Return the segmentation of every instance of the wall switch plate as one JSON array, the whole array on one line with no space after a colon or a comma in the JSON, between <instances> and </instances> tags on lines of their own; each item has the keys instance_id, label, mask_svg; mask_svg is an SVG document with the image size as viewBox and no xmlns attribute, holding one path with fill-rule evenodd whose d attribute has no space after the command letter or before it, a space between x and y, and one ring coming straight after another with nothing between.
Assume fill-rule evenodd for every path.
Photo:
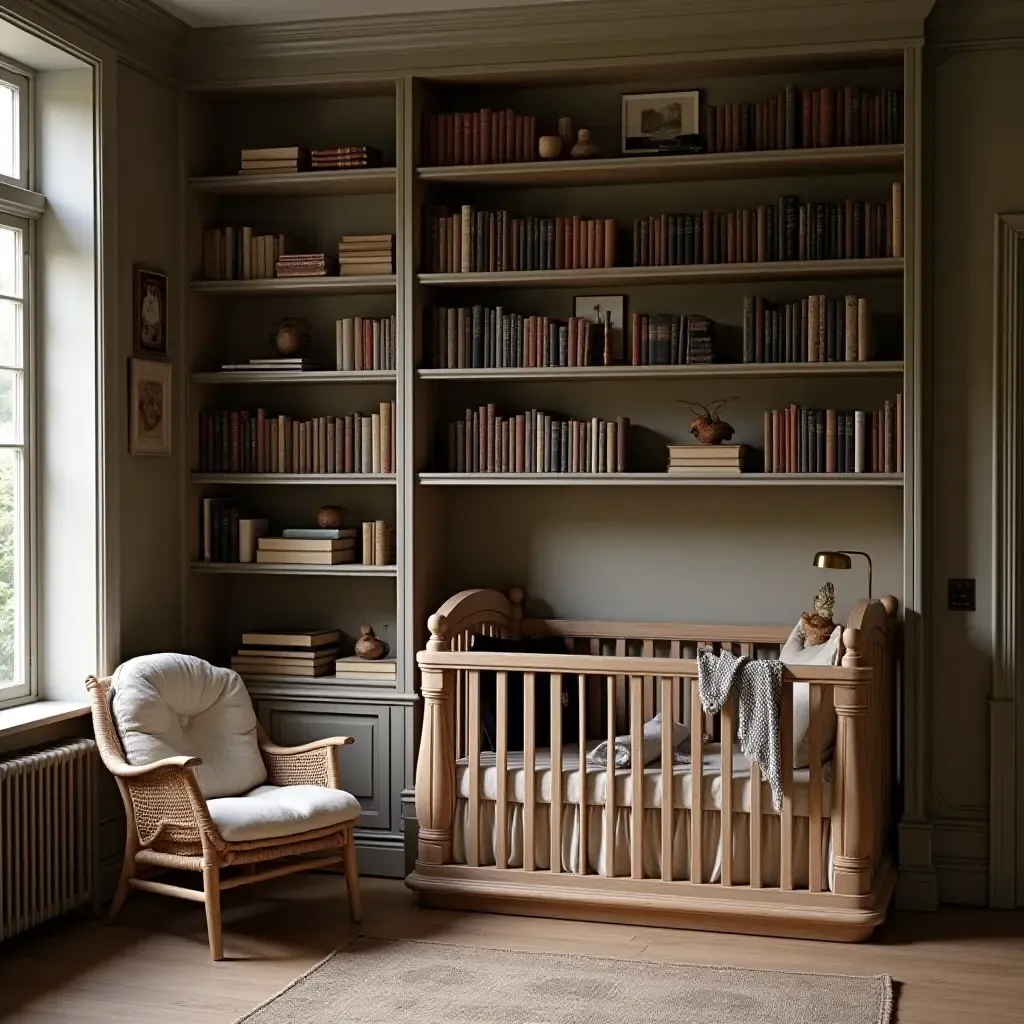
<instances>
[{"instance_id":1,"label":"wall switch plate","mask_svg":"<svg viewBox=\"0 0 1024 1024\"><path fill-rule=\"evenodd\" d=\"M952 611L976 611L976 580L972 578L949 578L948 583L948 609Z\"/></svg>"}]
</instances>

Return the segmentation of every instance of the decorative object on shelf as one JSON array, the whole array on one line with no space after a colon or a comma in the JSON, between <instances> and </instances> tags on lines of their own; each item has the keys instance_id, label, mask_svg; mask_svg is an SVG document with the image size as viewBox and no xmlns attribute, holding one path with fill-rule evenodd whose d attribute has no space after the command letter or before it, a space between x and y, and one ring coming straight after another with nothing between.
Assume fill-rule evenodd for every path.
<instances>
[{"instance_id":1,"label":"decorative object on shelf","mask_svg":"<svg viewBox=\"0 0 1024 1024\"><path fill-rule=\"evenodd\" d=\"M327 505L320 508L317 514L317 526L321 529L338 529L342 526L343 516L343 511L341 507L332 505Z\"/></svg>"},{"instance_id":2,"label":"decorative object on shelf","mask_svg":"<svg viewBox=\"0 0 1024 1024\"><path fill-rule=\"evenodd\" d=\"M702 445L719 445L730 440L735 434L734 428L727 422L721 419L719 415L720 408L729 402L736 400L736 396L728 398L716 400L706 405L686 399L678 399L680 403L684 404L697 415L690 425L690 432Z\"/></svg>"},{"instance_id":3,"label":"decorative object on shelf","mask_svg":"<svg viewBox=\"0 0 1024 1024\"><path fill-rule=\"evenodd\" d=\"M573 144L573 127L571 117L567 116L558 117L557 126L557 134L561 139L565 150L570 149Z\"/></svg>"},{"instance_id":4,"label":"decorative object on shelf","mask_svg":"<svg viewBox=\"0 0 1024 1024\"><path fill-rule=\"evenodd\" d=\"M678 144L680 137L699 135L700 129L700 93L696 90L647 94L627 94L622 96L621 128L623 154L648 154L659 151L662 146Z\"/></svg>"},{"instance_id":5,"label":"decorative object on shelf","mask_svg":"<svg viewBox=\"0 0 1024 1024\"><path fill-rule=\"evenodd\" d=\"M309 344L310 330L308 322L302 318L287 317L280 322L272 339L275 350L283 357L294 357L305 351Z\"/></svg>"},{"instance_id":6,"label":"decorative object on shelf","mask_svg":"<svg viewBox=\"0 0 1024 1024\"><path fill-rule=\"evenodd\" d=\"M626 316L626 297L622 295L586 295L574 297L574 313L576 317L585 319L601 327L602 349L602 365L611 365L624 360L624 327Z\"/></svg>"},{"instance_id":7,"label":"decorative object on shelf","mask_svg":"<svg viewBox=\"0 0 1024 1024\"><path fill-rule=\"evenodd\" d=\"M372 627L368 625L361 625L359 638L355 641L354 650L356 655L366 660L376 660L385 656L388 651L388 645L376 636Z\"/></svg>"},{"instance_id":8,"label":"decorative object on shelf","mask_svg":"<svg viewBox=\"0 0 1024 1024\"><path fill-rule=\"evenodd\" d=\"M597 157L601 149L596 144L592 142L589 129L582 128L578 130L576 143L572 147L570 151L570 157L574 159L589 159Z\"/></svg>"},{"instance_id":9,"label":"decorative object on shelf","mask_svg":"<svg viewBox=\"0 0 1024 1024\"><path fill-rule=\"evenodd\" d=\"M828 580L819 589L814 599L814 613L802 613L801 618L806 646L819 646L827 641L837 626L832 617L835 604L834 585Z\"/></svg>"},{"instance_id":10,"label":"decorative object on shelf","mask_svg":"<svg viewBox=\"0 0 1024 1024\"><path fill-rule=\"evenodd\" d=\"M819 551L814 555L813 564L816 568L844 571L852 568L852 562L851 555L861 556L866 559L868 567L868 591L867 595L869 599L873 597L873 565L871 557L867 552L856 550L829 550Z\"/></svg>"},{"instance_id":11,"label":"decorative object on shelf","mask_svg":"<svg viewBox=\"0 0 1024 1024\"><path fill-rule=\"evenodd\" d=\"M168 356L167 312L168 308L168 280L166 275L157 270L135 265L133 294L134 316L134 327L133 350L136 355L147 358Z\"/></svg>"},{"instance_id":12,"label":"decorative object on shelf","mask_svg":"<svg viewBox=\"0 0 1024 1024\"><path fill-rule=\"evenodd\" d=\"M168 363L133 358L130 362L130 377L129 452L134 455L150 455L169 456L172 452L171 388L172 380L172 366Z\"/></svg>"},{"instance_id":13,"label":"decorative object on shelf","mask_svg":"<svg viewBox=\"0 0 1024 1024\"><path fill-rule=\"evenodd\" d=\"M553 160L559 158L563 149L563 139L558 135L545 135L540 137L538 144L538 152L541 159L546 160Z\"/></svg>"}]
</instances>

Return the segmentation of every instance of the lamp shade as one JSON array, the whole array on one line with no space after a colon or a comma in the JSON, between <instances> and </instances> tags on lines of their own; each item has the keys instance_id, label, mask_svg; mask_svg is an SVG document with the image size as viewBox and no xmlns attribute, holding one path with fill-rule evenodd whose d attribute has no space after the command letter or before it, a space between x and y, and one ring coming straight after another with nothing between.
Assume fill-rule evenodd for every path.
<instances>
[{"instance_id":1,"label":"lamp shade","mask_svg":"<svg viewBox=\"0 0 1024 1024\"><path fill-rule=\"evenodd\" d=\"M818 551L813 558L813 565L818 568L822 569L837 570L849 570L852 566L852 561L850 557L847 553L839 551Z\"/></svg>"}]
</instances>

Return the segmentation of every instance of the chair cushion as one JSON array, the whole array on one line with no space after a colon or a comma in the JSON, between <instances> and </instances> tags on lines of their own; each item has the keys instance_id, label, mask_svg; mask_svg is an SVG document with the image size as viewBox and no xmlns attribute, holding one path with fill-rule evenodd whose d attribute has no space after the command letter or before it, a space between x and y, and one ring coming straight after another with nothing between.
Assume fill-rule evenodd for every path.
<instances>
[{"instance_id":1,"label":"chair cushion","mask_svg":"<svg viewBox=\"0 0 1024 1024\"><path fill-rule=\"evenodd\" d=\"M355 820L361 813L360 805L354 796L344 791L309 785L274 786L262 784L243 796L217 798L208 801L209 811L224 840L231 842L248 842L290 836Z\"/></svg>"},{"instance_id":2,"label":"chair cushion","mask_svg":"<svg viewBox=\"0 0 1024 1024\"><path fill-rule=\"evenodd\" d=\"M159 654L135 658L119 666L114 675L111 690L111 709L129 764L140 765L176 755L194 756L203 759L197 775L200 788L207 799L244 794L268 778L258 745L257 720L249 696L239 675L228 669L217 667L195 657L178 654Z\"/></svg>"}]
</instances>

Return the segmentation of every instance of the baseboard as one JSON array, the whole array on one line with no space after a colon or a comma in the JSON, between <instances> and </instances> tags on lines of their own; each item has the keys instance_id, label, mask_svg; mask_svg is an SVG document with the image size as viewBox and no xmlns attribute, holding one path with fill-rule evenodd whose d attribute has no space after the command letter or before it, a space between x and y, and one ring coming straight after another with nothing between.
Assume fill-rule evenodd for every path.
<instances>
[{"instance_id":1,"label":"baseboard","mask_svg":"<svg viewBox=\"0 0 1024 1024\"><path fill-rule=\"evenodd\" d=\"M895 905L898 910L937 911L939 902L937 876L934 868L905 868L901 866L898 872L895 894Z\"/></svg>"},{"instance_id":2,"label":"baseboard","mask_svg":"<svg viewBox=\"0 0 1024 1024\"><path fill-rule=\"evenodd\" d=\"M947 862L940 860L936 867L938 898L940 903L982 907L989 906L989 875L987 863L968 860L960 862L954 861Z\"/></svg>"},{"instance_id":3,"label":"baseboard","mask_svg":"<svg viewBox=\"0 0 1024 1024\"><path fill-rule=\"evenodd\" d=\"M400 879L405 877L408 872L406 868L406 839L402 833L380 832L356 829L355 834L355 843L360 876L392 878Z\"/></svg>"}]
</instances>

